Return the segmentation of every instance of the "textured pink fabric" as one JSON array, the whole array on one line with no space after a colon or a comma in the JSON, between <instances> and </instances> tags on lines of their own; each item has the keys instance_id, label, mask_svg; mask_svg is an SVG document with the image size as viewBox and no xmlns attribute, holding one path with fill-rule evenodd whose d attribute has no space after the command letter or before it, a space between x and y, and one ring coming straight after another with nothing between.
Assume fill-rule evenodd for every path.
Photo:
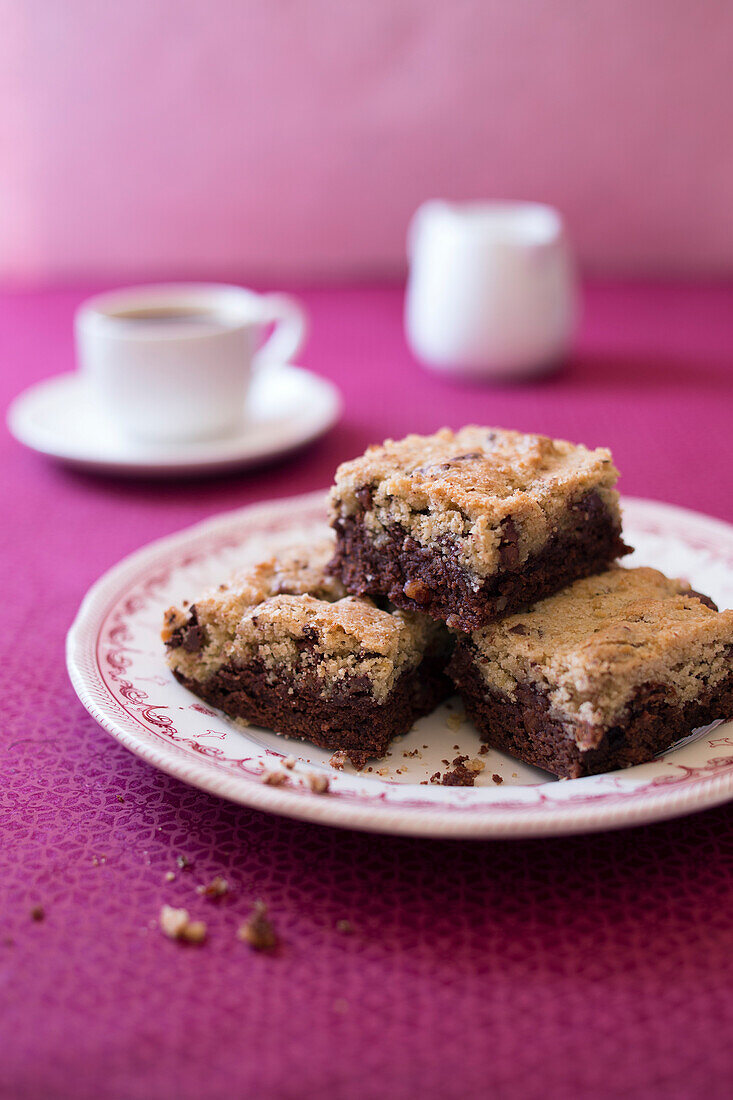
<instances>
[{"instance_id":1,"label":"textured pink fabric","mask_svg":"<svg viewBox=\"0 0 733 1100\"><path fill-rule=\"evenodd\" d=\"M167 270L358 275L393 272L403 264L406 222L424 198L519 198L549 201L564 210L583 262L608 272L733 272L733 144L730 140L732 5L724 0L617 0L600 4L579 0L370 0L289 2L285 0L128 0L116 4L91 0L4 0L0 41L0 274L30 277Z\"/></svg>"},{"instance_id":2,"label":"textured pink fabric","mask_svg":"<svg viewBox=\"0 0 733 1100\"><path fill-rule=\"evenodd\" d=\"M182 484L127 483L64 472L2 437L0 557L3 581L0 663L3 745L0 796L0 1097L109 1100L337 1097L344 1100L508 1097L728 1097L733 1083L733 875L730 808L624 833L533 842L456 844L368 837L271 818L217 801L151 769L105 735L76 702L63 665L64 634L88 585L123 555L149 540L225 508L326 485L336 462L386 434L475 420L546 431L613 446L627 492L665 499L733 520L730 419L733 384L733 288L596 288L589 296L579 354L560 376L519 389L458 386L423 374L403 349L400 294L394 289L308 292L314 332L303 361L341 384L347 407L342 425L300 457L257 473ZM0 297L1 388L5 401L29 382L72 366L71 315L81 291ZM256 956L234 938L236 926L258 896L266 901L285 944L278 957ZM200 949L169 942L150 926L163 902L186 906L209 923L210 941ZM225 874L233 892L217 904L196 897L194 885ZM190 872L177 872L178 854L194 861ZM351 936L335 930L342 918L353 923ZM46 909L43 922L29 918L37 903Z\"/></svg>"}]
</instances>

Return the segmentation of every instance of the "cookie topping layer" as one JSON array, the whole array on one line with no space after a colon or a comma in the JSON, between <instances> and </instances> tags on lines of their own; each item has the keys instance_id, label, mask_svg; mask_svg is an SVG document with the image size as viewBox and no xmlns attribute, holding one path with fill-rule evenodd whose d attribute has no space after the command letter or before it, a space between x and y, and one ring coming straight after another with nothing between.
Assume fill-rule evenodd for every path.
<instances>
[{"instance_id":1,"label":"cookie topping layer","mask_svg":"<svg viewBox=\"0 0 733 1100\"><path fill-rule=\"evenodd\" d=\"M381 446L370 447L363 456L339 466L331 496L332 520L365 512L364 521L376 539L394 523L424 546L449 542L459 556L480 578L495 570L501 562L507 524L514 524L511 541L516 546L517 562L522 562L562 526L568 505L595 491L609 511L618 516L618 497L613 487L618 476L607 449L592 450L561 440L499 429L470 426L455 432L445 428L431 436L410 435L399 441L388 440Z\"/></svg>"},{"instance_id":2,"label":"cookie topping layer","mask_svg":"<svg viewBox=\"0 0 733 1100\"><path fill-rule=\"evenodd\" d=\"M553 714L595 726L612 726L637 688L646 683L668 685L681 703L696 697L704 686L713 687L730 673L730 654L733 643L733 611L717 612L692 593L684 581L670 579L652 568L614 568L600 575L579 580L559 594L539 602L528 611L491 624L470 635L486 685L516 700L517 685L531 685L547 694Z\"/></svg>"},{"instance_id":3,"label":"cookie topping layer","mask_svg":"<svg viewBox=\"0 0 733 1100\"><path fill-rule=\"evenodd\" d=\"M370 599L346 596L340 583L326 573L326 565L333 553L333 542L326 540L314 547L297 547L239 573L232 581L202 595L188 612L173 607L166 613L164 633L170 667L188 679L204 682L224 666L241 667L255 662L275 681L283 671L294 676L318 676L324 695L335 693L352 677L363 677L376 701L385 701L401 674L417 667L428 649L439 648L446 635L445 629L416 613L380 610Z\"/></svg>"}]
</instances>

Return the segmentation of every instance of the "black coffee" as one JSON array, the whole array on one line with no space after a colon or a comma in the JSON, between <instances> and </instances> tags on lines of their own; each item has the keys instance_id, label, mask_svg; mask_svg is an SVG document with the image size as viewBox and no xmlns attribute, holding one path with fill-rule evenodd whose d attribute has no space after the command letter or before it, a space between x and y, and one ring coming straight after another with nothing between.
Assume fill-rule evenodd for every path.
<instances>
[{"instance_id":1,"label":"black coffee","mask_svg":"<svg viewBox=\"0 0 733 1100\"><path fill-rule=\"evenodd\" d=\"M136 325L183 325L183 326L204 324L225 327L226 323L222 317L212 310L170 306L150 307L117 311L112 315L115 319Z\"/></svg>"}]
</instances>

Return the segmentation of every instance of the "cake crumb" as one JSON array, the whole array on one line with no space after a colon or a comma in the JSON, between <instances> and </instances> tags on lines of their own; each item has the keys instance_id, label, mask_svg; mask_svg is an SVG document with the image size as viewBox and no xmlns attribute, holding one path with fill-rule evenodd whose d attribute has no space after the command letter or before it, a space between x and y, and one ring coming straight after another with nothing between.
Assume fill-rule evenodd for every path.
<instances>
[{"instance_id":1,"label":"cake crumb","mask_svg":"<svg viewBox=\"0 0 733 1100\"><path fill-rule=\"evenodd\" d=\"M120 794L116 794L116 800L121 803L125 802L124 796Z\"/></svg>"},{"instance_id":2,"label":"cake crumb","mask_svg":"<svg viewBox=\"0 0 733 1100\"><path fill-rule=\"evenodd\" d=\"M495 774L492 774L492 779L495 784L499 785L503 783L503 778L499 775L497 773L493 773Z\"/></svg>"},{"instance_id":3,"label":"cake crumb","mask_svg":"<svg viewBox=\"0 0 733 1100\"><path fill-rule=\"evenodd\" d=\"M167 938L193 944L200 944L205 941L207 933L206 923L202 921L191 920L188 912L185 908L178 909L164 904L160 910L159 923L161 931Z\"/></svg>"},{"instance_id":4,"label":"cake crumb","mask_svg":"<svg viewBox=\"0 0 733 1100\"><path fill-rule=\"evenodd\" d=\"M457 731L463 723L465 719L465 714L461 712L457 712L447 715L446 723L451 730ZM457 749L457 746L453 747Z\"/></svg>"},{"instance_id":5,"label":"cake crumb","mask_svg":"<svg viewBox=\"0 0 733 1100\"><path fill-rule=\"evenodd\" d=\"M417 748L411 751L403 751L403 758L409 758L419 756L419 751Z\"/></svg>"},{"instance_id":6,"label":"cake crumb","mask_svg":"<svg viewBox=\"0 0 733 1100\"><path fill-rule=\"evenodd\" d=\"M340 750L333 753L329 761L330 766L338 770L343 770L347 760L347 755L345 751Z\"/></svg>"},{"instance_id":7,"label":"cake crumb","mask_svg":"<svg viewBox=\"0 0 733 1100\"><path fill-rule=\"evenodd\" d=\"M296 758L293 756L287 756L282 760L282 764L286 769L291 770L295 767L296 762Z\"/></svg>"},{"instance_id":8,"label":"cake crumb","mask_svg":"<svg viewBox=\"0 0 733 1100\"><path fill-rule=\"evenodd\" d=\"M389 771L388 767L381 767L376 769L377 774L381 776L385 776L389 774Z\"/></svg>"},{"instance_id":9,"label":"cake crumb","mask_svg":"<svg viewBox=\"0 0 733 1100\"><path fill-rule=\"evenodd\" d=\"M353 927L350 921L346 919L341 919L336 922L336 930L340 933L348 935L353 932Z\"/></svg>"},{"instance_id":10,"label":"cake crumb","mask_svg":"<svg viewBox=\"0 0 733 1100\"><path fill-rule=\"evenodd\" d=\"M477 774L483 771L485 767L485 763L477 759L468 759L465 764L466 769Z\"/></svg>"},{"instance_id":11,"label":"cake crumb","mask_svg":"<svg viewBox=\"0 0 733 1100\"><path fill-rule=\"evenodd\" d=\"M473 786L476 776L481 769L485 766L478 761L469 761L468 766L466 763L469 759L467 755L458 755L453 762L453 768L445 773L442 779L442 785L449 786ZM479 768L474 767L475 764L480 764Z\"/></svg>"},{"instance_id":12,"label":"cake crumb","mask_svg":"<svg viewBox=\"0 0 733 1100\"><path fill-rule=\"evenodd\" d=\"M175 873L171 870L168 870L164 876L164 881L169 883L175 881L176 877Z\"/></svg>"},{"instance_id":13,"label":"cake crumb","mask_svg":"<svg viewBox=\"0 0 733 1100\"><path fill-rule=\"evenodd\" d=\"M36 905L31 908L30 913L31 919L35 922L39 922L45 920L45 911L42 905Z\"/></svg>"},{"instance_id":14,"label":"cake crumb","mask_svg":"<svg viewBox=\"0 0 733 1100\"><path fill-rule=\"evenodd\" d=\"M287 778L285 774L281 772L266 772L268 771L262 773L262 782L263 784L277 787L283 785L286 781Z\"/></svg>"},{"instance_id":15,"label":"cake crumb","mask_svg":"<svg viewBox=\"0 0 733 1100\"><path fill-rule=\"evenodd\" d=\"M479 750L479 754L481 755L485 755L489 752L489 748L488 744L482 744Z\"/></svg>"},{"instance_id":16,"label":"cake crumb","mask_svg":"<svg viewBox=\"0 0 733 1100\"><path fill-rule=\"evenodd\" d=\"M441 779L441 774L438 770L432 775L430 777L429 783L440 783Z\"/></svg>"},{"instance_id":17,"label":"cake crumb","mask_svg":"<svg viewBox=\"0 0 733 1100\"><path fill-rule=\"evenodd\" d=\"M267 908L262 901L258 900L252 913L246 922L237 929L237 937L240 941L245 942L255 951L267 951L272 950L278 946L278 938L268 916Z\"/></svg>"},{"instance_id":18,"label":"cake crumb","mask_svg":"<svg viewBox=\"0 0 733 1100\"><path fill-rule=\"evenodd\" d=\"M197 894L206 898L213 899L217 899L223 896L229 892L229 886L228 882L224 877L217 875L207 885L197 885L196 890Z\"/></svg>"},{"instance_id":19,"label":"cake crumb","mask_svg":"<svg viewBox=\"0 0 733 1100\"><path fill-rule=\"evenodd\" d=\"M184 855L179 855L176 860L178 868L182 871L188 871L192 868L193 864L189 858Z\"/></svg>"},{"instance_id":20,"label":"cake crumb","mask_svg":"<svg viewBox=\"0 0 733 1100\"><path fill-rule=\"evenodd\" d=\"M323 775L310 775L308 778L309 786L314 793L320 794L324 794L328 792L330 787L329 779Z\"/></svg>"}]
</instances>

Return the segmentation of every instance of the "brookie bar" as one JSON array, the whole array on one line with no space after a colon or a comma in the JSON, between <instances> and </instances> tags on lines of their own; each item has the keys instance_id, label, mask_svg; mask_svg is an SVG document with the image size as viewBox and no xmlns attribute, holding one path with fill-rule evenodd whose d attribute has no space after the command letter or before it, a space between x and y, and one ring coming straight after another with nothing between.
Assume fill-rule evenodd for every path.
<instances>
[{"instance_id":1,"label":"brookie bar","mask_svg":"<svg viewBox=\"0 0 733 1100\"><path fill-rule=\"evenodd\" d=\"M622 542L618 494L614 488L617 476L609 450L594 450L541 436L473 426L454 433L446 428L431 436L412 435L369 448L364 455L339 467L331 493L331 521L336 533L336 552L331 568L351 593L385 597L402 609L422 611L458 630L469 631L553 593L578 578L601 571L629 549Z\"/></svg>"},{"instance_id":2,"label":"brookie bar","mask_svg":"<svg viewBox=\"0 0 733 1100\"><path fill-rule=\"evenodd\" d=\"M687 585L648 568L626 569L619 567L576 582L566 590L539 603L527 611L493 623L458 642L449 670L481 737L492 746L562 777L574 778L647 762L696 728L733 715L733 611L718 612L709 599L691 591Z\"/></svg>"},{"instance_id":3,"label":"brookie bar","mask_svg":"<svg viewBox=\"0 0 733 1100\"><path fill-rule=\"evenodd\" d=\"M172 608L166 613L163 634L171 669L179 681L198 696L229 714L332 750L343 750L357 767L369 757L383 756L392 737L407 732L416 719L430 712L453 690L444 670L450 647L449 631L423 615L377 607L372 600L347 596L340 582L325 571L333 550L333 542L327 540L314 546L296 547L240 573L234 580L204 594L187 610Z\"/></svg>"}]
</instances>

